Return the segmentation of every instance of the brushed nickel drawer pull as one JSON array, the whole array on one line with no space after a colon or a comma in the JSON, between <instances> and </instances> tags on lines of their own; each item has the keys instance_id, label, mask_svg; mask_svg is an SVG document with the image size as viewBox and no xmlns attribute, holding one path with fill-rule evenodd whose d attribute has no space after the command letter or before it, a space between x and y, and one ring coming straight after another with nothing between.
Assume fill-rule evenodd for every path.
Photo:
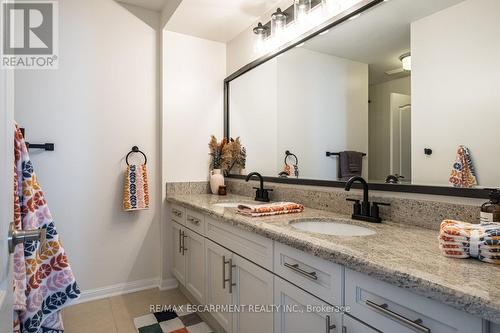
<instances>
[{"instance_id":1,"label":"brushed nickel drawer pull","mask_svg":"<svg viewBox=\"0 0 500 333\"><path fill-rule=\"evenodd\" d=\"M185 250L186 252L187 250L189 249L185 247L185 239L189 237L183 232L182 237L182 255L185 255Z\"/></svg>"},{"instance_id":2,"label":"brushed nickel drawer pull","mask_svg":"<svg viewBox=\"0 0 500 333\"><path fill-rule=\"evenodd\" d=\"M330 333L331 331L332 330L336 328L336 325L335 324L331 324L331 319L330 315L327 315L326 318L326 333Z\"/></svg>"},{"instance_id":3,"label":"brushed nickel drawer pull","mask_svg":"<svg viewBox=\"0 0 500 333\"><path fill-rule=\"evenodd\" d=\"M182 247L183 249L182 242L182 237L183 233L181 229L179 229L179 253L182 253Z\"/></svg>"},{"instance_id":4,"label":"brushed nickel drawer pull","mask_svg":"<svg viewBox=\"0 0 500 333\"><path fill-rule=\"evenodd\" d=\"M180 210L172 209L173 214L177 216L178 217L182 217L182 212L178 211Z\"/></svg>"},{"instance_id":5,"label":"brushed nickel drawer pull","mask_svg":"<svg viewBox=\"0 0 500 333\"><path fill-rule=\"evenodd\" d=\"M229 282L229 294L232 294L233 290L233 286L237 285L232 282L233 278L233 270L236 266L237 265L233 265L233 263L232 259L226 260L226 256L223 256L223 289L225 289L226 283L227 282ZM229 270L229 275L228 279L225 278L226 274L226 264L228 264Z\"/></svg>"},{"instance_id":6,"label":"brushed nickel drawer pull","mask_svg":"<svg viewBox=\"0 0 500 333\"><path fill-rule=\"evenodd\" d=\"M308 272L300 268L298 264L292 264L294 265L285 262L284 265L286 267L308 278L314 280L318 280L317 273L313 271L314 272Z\"/></svg>"},{"instance_id":7,"label":"brushed nickel drawer pull","mask_svg":"<svg viewBox=\"0 0 500 333\"><path fill-rule=\"evenodd\" d=\"M369 300L366 300L366 305L390 318L395 320L408 327L418 332L427 333L431 333L431 329L428 328L422 325L422 319L418 319L413 321L399 314L388 309L388 304L383 304L379 305Z\"/></svg>"},{"instance_id":8,"label":"brushed nickel drawer pull","mask_svg":"<svg viewBox=\"0 0 500 333\"><path fill-rule=\"evenodd\" d=\"M201 221L198 219L190 217L188 217L188 221L189 221L196 225L199 225Z\"/></svg>"},{"instance_id":9,"label":"brushed nickel drawer pull","mask_svg":"<svg viewBox=\"0 0 500 333\"><path fill-rule=\"evenodd\" d=\"M222 277L223 289L225 289L226 281L226 277L225 279L226 273L226 267L225 269L226 261L226 257L224 256L222 256Z\"/></svg>"}]
</instances>

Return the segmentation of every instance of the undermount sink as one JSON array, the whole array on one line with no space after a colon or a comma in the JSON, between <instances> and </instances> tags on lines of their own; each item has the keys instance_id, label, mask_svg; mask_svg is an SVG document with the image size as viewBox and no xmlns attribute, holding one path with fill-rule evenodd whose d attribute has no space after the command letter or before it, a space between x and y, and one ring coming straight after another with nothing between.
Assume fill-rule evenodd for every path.
<instances>
[{"instance_id":1,"label":"undermount sink","mask_svg":"<svg viewBox=\"0 0 500 333\"><path fill-rule=\"evenodd\" d=\"M374 230L367 228L355 225L343 223L333 220L299 220L297 221L292 221L290 225L294 228L298 230L307 232L327 235L342 236L368 236L376 234Z\"/></svg>"}]
</instances>

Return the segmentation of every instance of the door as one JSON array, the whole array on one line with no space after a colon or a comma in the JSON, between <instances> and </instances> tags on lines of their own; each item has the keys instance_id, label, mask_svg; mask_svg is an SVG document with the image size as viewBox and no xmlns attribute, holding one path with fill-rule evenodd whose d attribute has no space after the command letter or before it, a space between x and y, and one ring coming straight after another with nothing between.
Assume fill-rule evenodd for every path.
<instances>
[{"instance_id":1,"label":"door","mask_svg":"<svg viewBox=\"0 0 500 333\"><path fill-rule=\"evenodd\" d=\"M12 276L11 257L8 250L7 242L9 226L13 218L13 187L12 183L13 179L13 137L14 131L13 108L13 72L0 69L0 332L12 332L13 305L12 286Z\"/></svg>"},{"instance_id":2,"label":"door","mask_svg":"<svg viewBox=\"0 0 500 333\"><path fill-rule=\"evenodd\" d=\"M397 93L390 93L390 169L389 173L393 175L400 175L405 177L402 181L407 181L411 180L411 146L407 146L411 143L411 96Z\"/></svg>"},{"instance_id":3,"label":"door","mask_svg":"<svg viewBox=\"0 0 500 333\"><path fill-rule=\"evenodd\" d=\"M274 283L273 274L249 261L233 253L233 272L232 281L235 285L233 290L232 301L233 305L254 305L271 306L274 304L273 299L273 287ZM233 332L242 333L252 333L256 332L263 333L273 333L273 313L264 311L260 308L256 308L252 310L239 312L239 310L233 314Z\"/></svg>"},{"instance_id":4,"label":"door","mask_svg":"<svg viewBox=\"0 0 500 333\"><path fill-rule=\"evenodd\" d=\"M274 302L281 308L274 314L275 333L302 333L306 332L331 333L341 333L342 315L334 311L328 304L309 294L295 286L276 276L274 284Z\"/></svg>"},{"instance_id":5,"label":"door","mask_svg":"<svg viewBox=\"0 0 500 333\"><path fill-rule=\"evenodd\" d=\"M399 110L400 112L400 151L400 170L406 181L410 181L411 179L411 120L411 105L401 106Z\"/></svg>"},{"instance_id":6,"label":"door","mask_svg":"<svg viewBox=\"0 0 500 333\"><path fill-rule=\"evenodd\" d=\"M185 235L187 236L184 240L184 249L186 262L185 286L190 293L194 296L199 303L204 304L205 298L205 238L202 236L188 229L185 229Z\"/></svg>"},{"instance_id":7,"label":"door","mask_svg":"<svg viewBox=\"0 0 500 333\"><path fill-rule=\"evenodd\" d=\"M231 305L231 288L228 282L231 272L231 265L232 253L228 250L207 239L206 244L206 304L227 305ZM232 331L232 314L224 311L219 311L212 314L219 324L223 327L226 332L231 333Z\"/></svg>"},{"instance_id":8,"label":"door","mask_svg":"<svg viewBox=\"0 0 500 333\"><path fill-rule=\"evenodd\" d=\"M173 265L172 272L179 282L183 285L185 285L185 274L186 270L185 257L184 255L185 253L183 245L185 232L185 228L176 223L177 222L172 221L172 238L173 236L172 242L174 245L173 254L174 252Z\"/></svg>"}]
</instances>

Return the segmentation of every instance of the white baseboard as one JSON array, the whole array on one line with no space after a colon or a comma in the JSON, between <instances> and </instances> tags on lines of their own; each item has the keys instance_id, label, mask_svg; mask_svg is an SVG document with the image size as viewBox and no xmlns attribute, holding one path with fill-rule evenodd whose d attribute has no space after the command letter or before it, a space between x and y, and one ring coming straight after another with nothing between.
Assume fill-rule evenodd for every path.
<instances>
[{"instance_id":1,"label":"white baseboard","mask_svg":"<svg viewBox=\"0 0 500 333\"><path fill-rule=\"evenodd\" d=\"M147 279L130 282L122 283L94 289L88 290L83 290L81 295L79 299L72 304L78 304L110 297L117 296L139 291L156 288L160 288L160 281L156 278L151 279ZM169 281L168 279L163 281Z\"/></svg>"},{"instance_id":2,"label":"white baseboard","mask_svg":"<svg viewBox=\"0 0 500 333\"><path fill-rule=\"evenodd\" d=\"M178 281L174 278L169 278L171 279L166 279L161 281L160 284L159 289L162 291L178 288Z\"/></svg>"}]
</instances>

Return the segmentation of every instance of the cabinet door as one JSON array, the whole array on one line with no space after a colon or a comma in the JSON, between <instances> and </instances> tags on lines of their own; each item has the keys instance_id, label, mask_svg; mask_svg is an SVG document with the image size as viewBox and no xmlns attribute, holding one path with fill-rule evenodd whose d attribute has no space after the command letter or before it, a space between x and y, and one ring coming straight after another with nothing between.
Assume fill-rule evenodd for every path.
<instances>
[{"instance_id":1,"label":"cabinet door","mask_svg":"<svg viewBox=\"0 0 500 333\"><path fill-rule=\"evenodd\" d=\"M273 333L273 313L264 311L264 306L268 306L267 308L272 309L273 301L273 289L274 281L273 274L249 261L233 253L232 265L234 266L232 270L232 282L234 285L232 292L232 301L234 305L239 305L252 306L257 305L263 307L246 308L241 312L238 311L233 314L233 333Z\"/></svg>"},{"instance_id":2,"label":"cabinet door","mask_svg":"<svg viewBox=\"0 0 500 333\"><path fill-rule=\"evenodd\" d=\"M357 320L353 318L346 315L344 315L343 320L343 332L341 333L376 333L380 332L380 331L373 329Z\"/></svg>"},{"instance_id":3,"label":"cabinet door","mask_svg":"<svg viewBox=\"0 0 500 333\"><path fill-rule=\"evenodd\" d=\"M185 261L186 267L185 282L185 286L187 289L195 298L199 303L203 304L205 300L205 238L202 236L186 228L185 231L184 246Z\"/></svg>"},{"instance_id":4,"label":"cabinet door","mask_svg":"<svg viewBox=\"0 0 500 333\"><path fill-rule=\"evenodd\" d=\"M228 279L230 270L228 262L232 257L232 253L211 241L207 239L205 248L206 282L206 304L221 305L231 305L231 296L227 279ZM220 312L211 313L218 322L228 333L232 333L232 314L228 312Z\"/></svg>"},{"instance_id":5,"label":"cabinet door","mask_svg":"<svg viewBox=\"0 0 500 333\"><path fill-rule=\"evenodd\" d=\"M317 333L341 333L342 314L336 313L332 307L317 298L280 278L275 275L274 292L274 300L279 309L274 315L275 333L302 333L306 332Z\"/></svg>"},{"instance_id":6,"label":"cabinet door","mask_svg":"<svg viewBox=\"0 0 500 333\"><path fill-rule=\"evenodd\" d=\"M184 228L175 222L172 222L172 241L174 248L173 265L172 270L173 274L182 285L185 285L185 273L186 269L185 258L182 248L183 242Z\"/></svg>"}]
</instances>

